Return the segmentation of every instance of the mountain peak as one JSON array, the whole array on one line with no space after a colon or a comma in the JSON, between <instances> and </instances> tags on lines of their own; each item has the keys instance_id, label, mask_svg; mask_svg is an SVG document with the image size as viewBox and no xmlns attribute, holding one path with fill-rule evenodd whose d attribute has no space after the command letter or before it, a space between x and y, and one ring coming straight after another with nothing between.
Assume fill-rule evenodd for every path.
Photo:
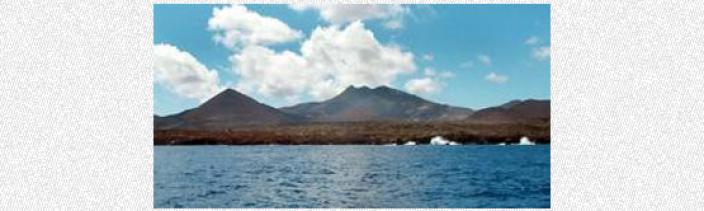
<instances>
[{"instance_id":1,"label":"mountain peak","mask_svg":"<svg viewBox=\"0 0 704 211\"><path fill-rule=\"evenodd\" d=\"M334 98L351 98L355 100L360 100L360 98L383 98L387 100L402 101L417 101L415 102L426 101L418 97L418 96L401 91L385 85L381 85L374 88L370 88L364 85L356 87L350 84L342 93Z\"/></svg>"},{"instance_id":2,"label":"mountain peak","mask_svg":"<svg viewBox=\"0 0 704 211\"><path fill-rule=\"evenodd\" d=\"M505 109L510 109L516 106L523 105L534 104L538 104L545 103L549 104L549 100L528 99L523 100L517 99L508 102L497 107L499 107Z\"/></svg>"},{"instance_id":3,"label":"mountain peak","mask_svg":"<svg viewBox=\"0 0 704 211\"><path fill-rule=\"evenodd\" d=\"M345 92L352 91L357 89L355 86L351 85L350 85L342 92Z\"/></svg>"},{"instance_id":4,"label":"mountain peak","mask_svg":"<svg viewBox=\"0 0 704 211\"><path fill-rule=\"evenodd\" d=\"M242 95L242 94L235 90L230 88L227 88L225 89L216 95L216 96L225 95L225 96L230 95Z\"/></svg>"},{"instance_id":5,"label":"mountain peak","mask_svg":"<svg viewBox=\"0 0 704 211\"><path fill-rule=\"evenodd\" d=\"M372 90L368 87L363 85L358 87L357 87L353 85L349 85L341 94L341 95L346 94L360 93L364 93L370 90Z\"/></svg>"},{"instance_id":6,"label":"mountain peak","mask_svg":"<svg viewBox=\"0 0 704 211\"><path fill-rule=\"evenodd\" d=\"M213 110L222 110L221 108L245 107L252 105L260 104L257 101L233 89L227 88L216 95L209 99L199 106L201 108L208 108L212 107L219 108Z\"/></svg>"},{"instance_id":7,"label":"mountain peak","mask_svg":"<svg viewBox=\"0 0 704 211\"><path fill-rule=\"evenodd\" d=\"M369 90L370 88L368 86L364 85L357 86L351 85L347 88L349 89L356 90Z\"/></svg>"},{"instance_id":8,"label":"mountain peak","mask_svg":"<svg viewBox=\"0 0 704 211\"><path fill-rule=\"evenodd\" d=\"M373 90L376 94L387 95L401 95L409 97L417 97L417 96L404 92L400 90L396 89L384 85L374 88Z\"/></svg>"},{"instance_id":9,"label":"mountain peak","mask_svg":"<svg viewBox=\"0 0 704 211\"><path fill-rule=\"evenodd\" d=\"M235 89L229 88L224 89L221 93L227 93L238 92L234 90Z\"/></svg>"},{"instance_id":10,"label":"mountain peak","mask_svg":"<svg viewBox=\"0 0 704 211\"><path fill-rule=\"evenodd\" d=\"M374 88L370 88L370 87L365 85L357 86L353 85L349 85L343 92L354 91L354 92L363 91L361 92L368 91L382 91L395 90L395 89L385 85L381 85Z\"/></svg>"},{"instance_id":11,"label":"mountain peak","mask_svg":"<svg viewBox=\"0 0 704 211\"><path fill-rule=\"evenodd\" d=\"M233 89L227 88L194 109L183 112L174 116L175 120L169 125L186 129L220 130L237 127L245 125L270 124L289 123L301 121L300 117L283 112L264 104L262 104L252 98Z\"/></svg>"},{"instance_id":12,"label":"mountain peak","mask_svg":"<svg viewBox=\"0 0 704 211\"><path fill-rule=\"evenodd\" d=\"M227 88L222 91L206 101L204 104L208 104L210 102L220 102L225 101L229 102L234 101L255 101L255 100L233 89L229 88Z\"/></svg>"},{"instance_id":13,"label":"mountain peak","mask_svg":"<svg viewBox=\"0 0 704 211\"><path fill-rule=\"evenodd\" d=\"M467 117L471 114L472 110L468 109L452 107L431 102L414 95L383 85L373 88L365 86L349 86L340 94L328 100L314 104L301 104L289 107L281 108L286 112L297 115L306 117L315 121L378 121L399 120L408 121L450 119L463 119Z\"/></svg>"}]
</instances>

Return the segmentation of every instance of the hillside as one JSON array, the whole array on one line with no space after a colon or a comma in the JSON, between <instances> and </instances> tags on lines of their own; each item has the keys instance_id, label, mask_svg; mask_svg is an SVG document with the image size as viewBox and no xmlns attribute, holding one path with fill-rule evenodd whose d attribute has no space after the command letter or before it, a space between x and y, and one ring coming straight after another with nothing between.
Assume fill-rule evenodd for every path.
<instances>
[{"instance_id":1,"label":"hillside","mask_svg":"<svg viewBox=\"0 0 704 211\"><path fill-rule=\"evenodd\" d=\"M417 96L384 86L381 86L373 89L365 86L358 88L350 86L339 95L323 102L305 103L289 107L280 108L282 111L307 118L311 121L318 122L349 122L372 121L418 121L441 120L460 120L469 117L472 113L471 109L456 107L435 103L421 98Z\"/></svg>"}]
</instances>

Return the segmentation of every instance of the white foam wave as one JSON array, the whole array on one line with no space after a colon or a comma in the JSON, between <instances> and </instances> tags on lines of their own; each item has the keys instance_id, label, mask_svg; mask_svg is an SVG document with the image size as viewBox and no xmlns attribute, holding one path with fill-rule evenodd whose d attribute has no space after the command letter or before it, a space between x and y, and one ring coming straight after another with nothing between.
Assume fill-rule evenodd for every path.
<instances>
[{"instance_id":1,"label":"white foam wave","mask_svg":"<svg viewBox=\"0 0 704 211\"><path fill-rule=\"evenodd\" d=\"M446 139L441 136L436 136L432 138L430 142L430 145L460 145L459 143L452 141Z\"/></svg>"},{"instance_id":2,"label":"white foam wave","mask_svg":"<svg viewBox=\"0 0 704 211\"><path fill-rule=\"evenodd\" d=\"M529 140L531 139L527 138L529 137L523 136L520 140L518 145L535 145L535 142Z\"/></svg>"},{"instance_id":3,"label":"white foam wave","mask_svg":"<svg viewBox=\"0 0 704 211\"><path fill-rule=\"evenodd\" d=\"M410 141L404 144L405 145L416 145L416 142L412 141Z\"/></svg>"}]
</instances>

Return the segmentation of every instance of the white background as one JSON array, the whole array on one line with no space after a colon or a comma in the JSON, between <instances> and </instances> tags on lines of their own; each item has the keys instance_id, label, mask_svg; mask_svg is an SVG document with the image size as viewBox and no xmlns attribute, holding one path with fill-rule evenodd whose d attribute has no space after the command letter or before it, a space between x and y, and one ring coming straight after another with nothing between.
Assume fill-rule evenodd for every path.
<instances>
[{"instance_id":1,"label":"white background","mask_svg":"<svg viewBox=\"0 0 704 211\"><path fill-rule=\"evenodd\" d=\"M629 209L696 210L704 206L704 5L695 1L570 1L556 1L552 3L552 132L551 158L552 160L552 209L605 209L612 210ZM152 153L152 1L18 1L0 0L0 210L49 208L53 209L88 208L143 210L153 208ZM429 1L405 1L420 3Z\"/></svg>"}]
</instances>

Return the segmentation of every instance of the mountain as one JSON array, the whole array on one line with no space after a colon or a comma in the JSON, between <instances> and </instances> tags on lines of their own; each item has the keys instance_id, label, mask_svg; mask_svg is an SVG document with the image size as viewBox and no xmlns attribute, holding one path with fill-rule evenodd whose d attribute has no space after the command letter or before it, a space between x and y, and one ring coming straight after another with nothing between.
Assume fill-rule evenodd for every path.
<instances>
[{"instance_id":1,"label":"mountain","mask_svg":"<svg viewBox=\"0 0 704 211\"><path fill-rule=\"evenodd\" d=\"M456 121L462 120L492 122L550 121L550 100L515 100L502 105L474 111L467 108L456 107L435 103L405 92L384 86L375 88L350 86L337 96L325 101L299 104L294 106L277 109L261 103L243 94L231 89L224 90L198 107L174 115L162 117L154 115L154 126L155 130L177 129L198 130L222 130L244 126L288 124L312 122L347 122L380 121Z\"/></svg>"},{"instance_id":2,"label":"mountain","mask_svg":"<svg viewBox=\"0 0 704 211\"><path fill-rule=\"evenodd\" d=\"M531 100L515 100L502 105L479 110L467 119L474 120L496 122L502 122L525 121L533 120L550 121L550 100Z\"/></svg>"},{"instance_id":3,"label":"mountain","mask_svg":"<svg viewBox=\"0 0 704 211\"><path fill-rule=\"evenodd\" d=\"M249 125L280 124L302 122L303 118L290 114L285 113L267 105L262 104L251 98L232 89L226 89L196 108L179 113L175 115L164 117L154 116L155 129L192 129L217 130Z\"/></svg>"},{"instance_id":4,"label":"mountain","mask_svg":"<svg viewBox=\"0 0 704 211\"><path fill-rule=\"evenodd\" d=\"M185 122L181 120L179 115L178 114L176 115L169 116L165 117L161 117L156 115L154 115L154 128L157 129L164 129L182 127Z\"/></svg>"},{"instance_id":5,"label":"mountain","mask_svg":"<svg viewBox=\"0 0 704 211\"><path fill-rule=\"evenodd\" d=\"M421 98L417 96L384 86L381 86L373 89L365 86L357 88L353 86L349 86L346 90L334 98L321 102L299 104L294 106L281 108L279 109L287 113L304 117L312 121L323 122L346 122L395 120L412 121L443 120L458 120L465 119L473 113L471 109L456 107L434 103Z\"/></svg>"}]
</instances>

